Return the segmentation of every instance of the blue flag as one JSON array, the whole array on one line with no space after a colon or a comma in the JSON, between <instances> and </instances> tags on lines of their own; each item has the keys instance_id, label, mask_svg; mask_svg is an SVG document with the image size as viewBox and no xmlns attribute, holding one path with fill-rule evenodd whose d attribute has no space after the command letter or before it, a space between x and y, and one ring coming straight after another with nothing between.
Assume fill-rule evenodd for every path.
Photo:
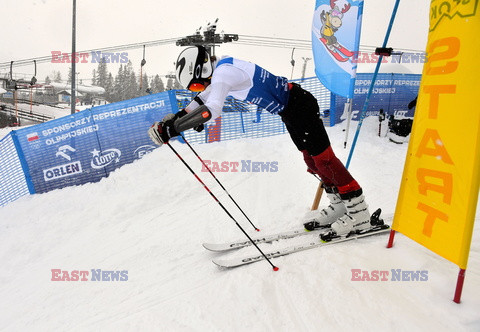
<instances>
[{"instance_id":1,"label":"blue flag","mask_svg":"<svg viewBox=\"0 0 480 332\"><path fill-rule=\"evenodd\" d=\"M356 59L358 54L363 8L363 0L317 0L314 15L312 26L312 46L315 64L315 71L316 75L324 86L332 92L338 95L348 98L353 98L353 92L357 66Z\"/></svg>"}]
</instances>

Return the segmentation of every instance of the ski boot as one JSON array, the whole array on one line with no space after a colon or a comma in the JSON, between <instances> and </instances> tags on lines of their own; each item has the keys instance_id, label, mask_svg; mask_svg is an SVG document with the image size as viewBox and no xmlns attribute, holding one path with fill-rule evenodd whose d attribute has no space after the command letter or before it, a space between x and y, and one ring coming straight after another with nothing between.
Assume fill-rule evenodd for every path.
<instances>
[{"instance_id":1,"label":"ski boot","mask_svg":"<svg viewBox=\"0 0 480 332\"><path fill-rule=\"evenodd\" d=\"M371 227L370 222L370 214L366 203L363 195L360 188L359 192L361 193L357 196L349 199L342 200L346 208L347 212L345 215L337 219L331 226L332 230L338 235L341 236L349 233L363 230Z\"/></svg>"},{"instance_id":2,"label":"ski boot","mask_svg":"<svg viewBox=\"0 0 480 332\"><path fill-rule=\"evenodd\" d=\"M315 229L327 227L329 226L339 218L346 214L347 210L337 191L335 187L324 187L327 196L330 201L330 205L322 210L314 210L307 213L305 217L305 221L304 226L307 231L311 231Z\"/></svg>"},{"instance_id":3,"label":"ski boot","mask_svg":"<svg viewBox=\"0 0 480 332\"><path fill-rule=\"evenodd\" d=\"M358 229L342 235L338 235L335 231L331 230L320 234L320 237L323 242L328 242L340 238L347 238L351 236L360 235L366 234L372 232L377 232L381 230L387 229L390 227L384 223L383 219L380 218L381 210L379 207L370 217L370 227L366 227L362 230L358 230Z\"/></svg>"}]
</instances>

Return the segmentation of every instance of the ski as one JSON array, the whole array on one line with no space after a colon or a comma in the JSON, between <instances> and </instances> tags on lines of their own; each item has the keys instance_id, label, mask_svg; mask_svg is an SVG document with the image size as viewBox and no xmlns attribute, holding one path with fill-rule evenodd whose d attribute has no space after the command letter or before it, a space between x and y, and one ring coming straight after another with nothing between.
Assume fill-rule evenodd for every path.
<instances>
[{"instance_id":1,"label":"ski","mask_svg":"<svg viewBox=\"0 0 480 332\"><path fill-rule=\"evenodd\" d=\"M305 243L276 250L265 254L269 258L274 258L291 254L297 252L312 249L329 245L358 239L374 235L386 233L390 231L390 226L383 224L385 225L379 225L366 231L350 234L344 237L337 237L328 242L323 242L319 237L317 240L306 242ZM265 258L261 255L256 254L251 256L227 259L217 259L213 260L213 263L222 268L233 268L260 261Z\"/></svg>"},{"instance_id":2,"label":"ski","mask_svg":"<svg viewBox=\"0 0 480 332\"><path fill-rule=\"evenodd\" d=\"M256 244L261 243L268 243L283 239L290 239L296 237L314 233L323 229L319 228L312 231L308 231L304 229L283 232L274 234L270 234L258 237L253 238L253 240ZM248 240L242 239L240 240L223 243L203 243L203 247L209 251L222 252L242 248L253 244Z\"/></svg>"},{"instance_id":3,"label":"ski","mask_svg":"<svg viewBox=\"0 0 480 332\"><path fill-rule=\"evenodd\" d=\"M333 49L329 48L329 45L327 45L327 40L324 38L320 38L320 41L322 41L326 48L332 55L337 61L344 62L348 61L348 56L347 58L343 57L340 53L338 53L336 48Z\"/></svg>"},{"instance_id":4,"label":"ski","mask_svg":"<svg viewBox=\"0 0 480 332\"><path fill-rule=\"evenodd\" d=\"M251 238L255 244L264 243L268 243L276 241L285 239L289 239L301 236L310 234L321 231L326 234L331 234L331 229L327 226L323 227L319 227L314 229L300 229L278 233L265 235L258 237ZM249 246L254 244L250 241L245 239L233 241L222 243L204 243L202 244L204 248L210 251L219 252L224 252ZM377 225L382 224L383 226L383 221L380 217L381 209L377 209L371 216L371 225ZM306 226L312 223L307 221ZM326 238L322 238L322 240L330 240Z\"/></svg>"},{"instance_id":5,"label":"ski","mask_svg":"<svg viewBox=\"0 0 480 332\"><path fill-rule=\"evenodd\" d=\"M347 57L351 57L355 54L354 53L347 49L343 46L339 44L337 45L339 46L335 46L335 45L333 46L345 56Z\"/></svg>"}]
</instances>

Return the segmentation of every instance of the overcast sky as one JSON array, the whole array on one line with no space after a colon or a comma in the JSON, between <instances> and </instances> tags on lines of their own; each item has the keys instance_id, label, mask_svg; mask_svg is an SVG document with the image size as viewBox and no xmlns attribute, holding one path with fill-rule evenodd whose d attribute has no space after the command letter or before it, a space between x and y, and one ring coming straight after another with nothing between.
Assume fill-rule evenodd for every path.
<instances>
[{"instance_id":1,"label":"overcast sky","mask_svg":"<svg viewBox=\"0 0 480 332\"><path fill-rule=\"evenodd\" d=\"M242 35L310 40L312 19L315 1L271 0L246 0L238 1L216 0L191 1L139 0L132 1L104 0L77 0L77 51L156 40L180 37L194 33L197 28L219 18L217 32L234 33ZM72 0L2 0L0 63L50 55L52 51L71 52ZM429 1L411 0L402 0L390 38L389 47L420 50L425 50L428 26ZM233 43L221 46L217 51L217 55L226 54L257 63L275 74L290 77L292 68L290 64L292 49L238 45ZM365 0L361 45L381 46L395 0ZM149 74L166 74L174 69L173 64L181 48L173 44L146 48L146 64L143 69ZM38 64L37 78L41 81L55 70L61 71L65 79L69 64L53 64L45 62ZM301 77L303 57L312 57L311 51L296 49L294 55L296 62L293 77ZM139 73L142 49L126 51L135 68ZM95 64L78 64L77 68L80 78L89 79ZM33 73L33 66L13 67L17 73ZM307 64L306 76L313 76L313 60ZM107 67L115 75L118 68L115 64Z\"/></svg>"}]
</instances>

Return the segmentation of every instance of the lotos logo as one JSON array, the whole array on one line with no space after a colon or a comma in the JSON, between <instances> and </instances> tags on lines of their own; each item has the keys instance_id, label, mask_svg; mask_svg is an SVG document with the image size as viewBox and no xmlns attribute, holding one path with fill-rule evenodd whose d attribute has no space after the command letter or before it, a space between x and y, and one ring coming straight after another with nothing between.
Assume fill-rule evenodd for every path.
<instances>
[{"instance_id":1,"label":"lotos logo","mask_svg":"<svg viewBox=\"0 0 480 332\"><path fill-rule=\"evenodd\" d=\"M91 161L91 167L95 169L100 169L112 163L113 162L118 163L120 160L121 155L121 151L117 149L113 148L102 151L99 151L95 149L91 152L93 156L93 157Z\"/></svg>"},{"instance_id":2,"label":"lotos logo","mask_svg":"<svg viewBox=\"0 0 480 332\"><path fill-rule=\"evenodd\" d=\"M134 151L134 155L139 159L143 158L146 154L151 153L156 147L152 145L144 145L139 147Z\"/></svg>"}]
</instances>

